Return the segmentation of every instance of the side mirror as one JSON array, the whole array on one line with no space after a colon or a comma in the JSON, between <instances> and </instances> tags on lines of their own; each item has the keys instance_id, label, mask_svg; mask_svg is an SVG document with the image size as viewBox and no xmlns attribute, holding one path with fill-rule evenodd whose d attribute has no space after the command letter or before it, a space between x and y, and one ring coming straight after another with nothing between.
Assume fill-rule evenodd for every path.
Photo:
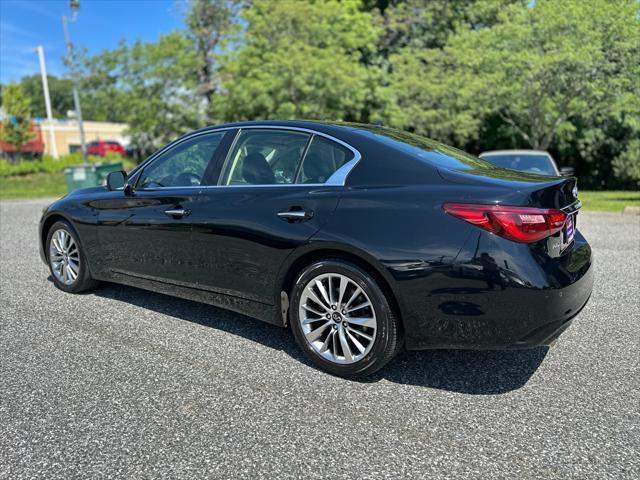
<instances>
[{"instance_id":1,"label":"side mirror","mask_svg":"<svg viewBox=\"0 0 640 480\"><path fill-rule=\"evenodd\" d=\"M107 187L109 191L117 190L121 190L125 188L127 180L127 173L124 171L116 171L114 172L110 172L107 177Z\"/></svg>"},{"instance_id":2,"label":"side mirror","mask_svg":"<svg viewBox=\"0 0 640 480\"><path fill-rule=\"evenodd\" d=\"M561 177L562 176L574 176L575 174L575 169L572 167L562 167L560 170Z\"/></svg>"}]
</instances>

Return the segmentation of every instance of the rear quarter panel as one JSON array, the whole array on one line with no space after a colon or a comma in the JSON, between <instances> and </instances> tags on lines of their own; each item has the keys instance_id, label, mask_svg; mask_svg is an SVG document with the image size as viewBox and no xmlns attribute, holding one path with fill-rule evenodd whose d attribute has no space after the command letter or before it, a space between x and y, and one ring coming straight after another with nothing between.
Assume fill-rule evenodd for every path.
<instances>
[{"instance_id":1,"label":"rear quarter panel","mask_svg":"<svg viewBox=\"0 0 640 480\"><path fill-rule=\"evenodd\" d=\"M427 305L432 290L442 286L443 276L454 262L470 233L471 226L445 214L441 208L448 191L440 185L418 186L400 186L348 188L342 194L338 206L328 225L315 235L312 240L317 249L325 245L342 245L347 251L362 252L361 256L380 272L388 282L398 304L408 342L412 341L415 330L414 326L425 316L431 316L429 312L421 312L414 305Z\"/></svg>"}]
</instances>

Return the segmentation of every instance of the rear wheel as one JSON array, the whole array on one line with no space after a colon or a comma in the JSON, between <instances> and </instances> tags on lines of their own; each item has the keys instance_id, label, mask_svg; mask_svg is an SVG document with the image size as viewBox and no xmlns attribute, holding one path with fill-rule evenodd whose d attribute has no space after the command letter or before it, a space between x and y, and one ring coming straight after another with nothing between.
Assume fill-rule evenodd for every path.
<instances>
[{"instance_id":1,"label":"rear wheel","mask_svg":"<svg viewBox=\"0 0 640 480\"><path fill-rule=\"evenodd\" d=\"M96 286L97 282L91 278L81 244L73 228L66 221L58 221L50 229L47 236L47 259L55 285L62 290L72 293L78 293L87 290Z\"/></svg>"},{"instance_id":2,"label":"rear wheel","mask_svg":"<svg viewBox=\"0 0 640 480\"><path fill-rule=\"evenodd\" d=\"M387 298L376 282L364 271L350 262L334 259L319 261L305 268L299 275L293 288L289 317L296 341L314 363L330 373L349 378L364 377L380 369L394 357L402 344L399 325Z\"/></svg>"}]
</instances>

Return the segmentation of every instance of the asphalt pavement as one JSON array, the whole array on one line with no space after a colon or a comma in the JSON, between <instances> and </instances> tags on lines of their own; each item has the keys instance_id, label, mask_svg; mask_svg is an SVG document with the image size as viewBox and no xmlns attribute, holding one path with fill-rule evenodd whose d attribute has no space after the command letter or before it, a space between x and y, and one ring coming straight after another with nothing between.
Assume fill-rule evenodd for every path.
<instances>
[{"instance_id":1,"label":"asphalt pavement","mask_svg":"<svg viewBox=\"0 0 640 480\"><path fill-rule=\"evenodd\" d=\"M69 295L55 288L37 252L37 222L45 201L1 201L0 215L0 478L352 478L640 478L640 216L580 213L578 225L592 245L596 258L596 282L592 299L555 347L515 352L434 351L405 353L368 381L347 381L316 370L301 356L289 332L221 309L110 283L86 295Z\"/></svg>"}]
</instances>

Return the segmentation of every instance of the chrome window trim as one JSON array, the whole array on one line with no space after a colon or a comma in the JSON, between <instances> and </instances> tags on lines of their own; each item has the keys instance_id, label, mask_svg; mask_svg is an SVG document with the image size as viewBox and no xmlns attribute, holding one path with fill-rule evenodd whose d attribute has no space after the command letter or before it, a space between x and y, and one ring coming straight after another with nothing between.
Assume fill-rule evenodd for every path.
<instances>
[{"instance_id":1,"label":"chrome window trim","mask_svg":"<svg viewBox=\"0 0 640 480\"><path fill-rule=\"evenodd\" d=\"M362 158L360 152L349 144L328 134L304 127L269 125L248 125L244 126L235 126L217 127L204 131L200 131L189 134L167 145L153 154L131 172L130 178L136 177L136 185L142 171L165 152L188 140L203 135L231 130L238 130L225 158L219 181L222 177L228 156L233 149L241 131L249 129L265 129L286 130L303 132L324 137L346 148L352 152L354 157L337 170L323 184L299 184L295 183L289 184L245 185L216 185L169 187L161 187L153 189L142 189L138 191L163 191L169 189L194 189L263 187L282 187L303 186L310 187L333 186L345 186L349 174Z\"/></svg>"}]
</instances>

